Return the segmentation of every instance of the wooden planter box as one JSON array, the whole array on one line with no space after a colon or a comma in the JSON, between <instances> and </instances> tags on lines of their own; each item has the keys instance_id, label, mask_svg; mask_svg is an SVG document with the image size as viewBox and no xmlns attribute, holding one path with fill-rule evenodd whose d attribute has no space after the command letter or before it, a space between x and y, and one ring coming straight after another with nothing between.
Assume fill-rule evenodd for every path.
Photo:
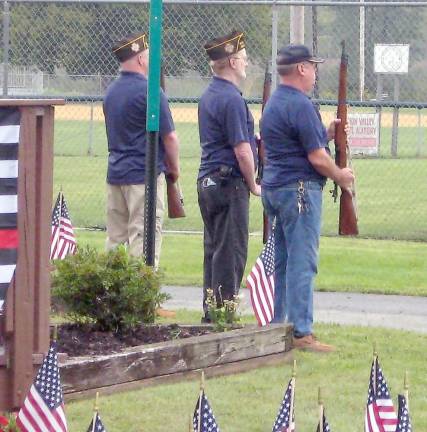
<instances>
[{"instance_id":1,"label":"wooden planter box","mask_svg":"<svg viewBox=\"0 0 427 432\"><path fill-rule=\"evenodd\" d=\"M96 392L109 393L119 390L128 390L138 386L166 380L170 382L185 378L201 369L210 371L209 376L237 372L278 361L283 361L285 353L291 349L292 337L292 327L284 324L275 324L264 327L248 326L240 329L148 345L144 345L130 348L121 353L91 357L81 357L69 358L60 363L61 379L66 400L90 396Z\"/></svg>"}]
</instances>

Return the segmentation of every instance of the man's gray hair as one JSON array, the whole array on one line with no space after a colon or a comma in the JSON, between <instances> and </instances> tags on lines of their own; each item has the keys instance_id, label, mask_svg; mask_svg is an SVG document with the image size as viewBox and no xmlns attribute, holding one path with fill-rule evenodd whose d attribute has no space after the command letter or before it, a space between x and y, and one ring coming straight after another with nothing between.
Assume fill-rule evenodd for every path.
<instances>
[{"instance_id":1,"label":"man's gray hair","mask_svg":"<svg viewBox=\"0 0 427 432\"><path fill-rule=\"evenodd\" d=\"M222 71L229 66L229 58L227 57L216 60L213 60L209 61L209 65L214 73L217 73Z\"/></svg>"},{"instance_id":2,"label":"man's gray hair","mask_svg":"<svg viewBox=\"0 0 427 432\"><path fill-rule=\"evenodd\" d=\"M291 64L289 65L277 65L277 71L280 76L288 76L292 74L296 69L297 68L297 64Z\"/></svg>"}]
</instances>

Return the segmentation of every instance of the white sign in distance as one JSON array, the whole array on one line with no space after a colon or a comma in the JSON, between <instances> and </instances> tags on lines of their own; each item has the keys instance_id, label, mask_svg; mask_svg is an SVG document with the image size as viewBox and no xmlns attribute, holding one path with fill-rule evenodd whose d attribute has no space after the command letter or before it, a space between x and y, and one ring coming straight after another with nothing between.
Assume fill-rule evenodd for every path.
<instances>
[{"instance_id":1,"label":"white sign in distance","mask_svg":"<svg viewBox=\"0 0 427 432\"><path fill-rule=\"evenodd\" d=\"M407 74L409 65L409 44L376 44L374 47L374 72L384 74Z\"/></svg>"},{"instance_id":2,"label":"white sign in distance","mask_svg":"<svg viewBox=\"0 0 427 432\"><path fill-rule=\"evenodd\" d=\"M349 113L347 119L349 126L348 140L351 154L365 155L374 156L378 154L379 140L379 113Z\"/></svg>"}]
</instances>

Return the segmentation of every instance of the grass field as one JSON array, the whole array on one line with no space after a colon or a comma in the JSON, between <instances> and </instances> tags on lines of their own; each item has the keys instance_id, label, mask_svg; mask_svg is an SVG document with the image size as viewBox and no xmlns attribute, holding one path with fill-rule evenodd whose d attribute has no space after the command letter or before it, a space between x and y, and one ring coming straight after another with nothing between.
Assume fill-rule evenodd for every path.
<instances>
[{"instance_id":1,"label":"grass field","mask_svg":"<svg viewBox=\"0 0 427 432\"><path fill-rule=\"evenodd\" d=\"M427 431L427 398L425 390L427 386L427 364L425 360L427 346L425 336L414 333L365 328L318 325L315 330L321 339L338 347L337 352L325 355L297 352L293 354L297 362L297 371L295 401L296 423L297 431L315 431L317 422L317 387L321 387L328 420L332 431L358 432L363 430L363 423L371 361L372 345L376 340L382 367L394 402L403 390L403 378L405 370L409 370L410 394L410 406L413 430ZM262 367L250 372L225 377L208 379L206 383L206 392L220 429L227 432L269 432L272 428L288 381L291 375L291 365L285 364L274 367ZM195 380L181 383L142 388L135 391L101 397L99 406L102 419L108 431L149 432L180 432L188 430L188 420L195 407L200 384ZM67 403L66 410L70 432L86 430L91 420L93 400ZM189 313L185 313L185 322L189 322ZM194 322L199 317L193 314Z\"/></svg>"},{"instance_id":2,"label":"grass field","mask_svg":"<svg viewBox=\"0 0 427 432\"><path fill-rule=\"evenodd\" d=\"M427 213L427 158L415 158L419 131L416 127L400 127L399 132L399 158L389 158L390 152L391 128L382 127L381 158L354 159L353 164L357 177L357 189L360 226L360 234L365 237L395 238L421 240L427 240L427 227L424 217ZM107 152L104 122L95 120L92 124L81 120L57 120L55 124L55 151L54 188L55 194L62 185L74 224L78 226L105 226L105 181L107 158ZM202 230L202 224L198 208L195 183L200 159L197 124L193 123L176 122L181 144L181 185L184 195L187 217L180 220L165 220L165 228L175 230ZM325 192L324 199L325 203L323 233L331 235L336 233L338 205L333 203L329 195ZM252 199L250 219L250 232L260 231L262 207L259 199ZM427 155L427 147L425 143L421 155ZM327 184L326 190L332 189L331 184ZM88 153L94 156L88 157Z\"/></svg>"},{"instance_id":3,"label":"grass field","mask_svg":"<svg viewBox=\"0 0 427 432\"><path fill-rule=\"evenodd\" d=\"M354 239L321 237L319 272L315 284L317 290L324 291L355 292L427 296L427 243L381 240ZM163 283L173 285L187 285L202 286L203 249L202 235L195 235L169 234L164 236L160 266L163 274ZM102 250L105 243L105 232L91 232L78 230L78 245L83 246L88 244ZM251 236L249 242L249 251L245 276L249 273L250 269L262 248L260 236Z\"/></svg>"},{"instance_id":4,"label":"grass field","mask_svg":"<svg viewBox=\"0 0 427 432\"><path fill-rule=\"evenodd\" d=\"M403 373L408 369L410 380L410 404L413 429L427 431L427 397L425 391L427 384L426 335L398 331L342 326L315 325L315 331L321 339L337 346L338 350L328 355L294 352L298 367L296 398L296 417L297 431L315 431L317 422L317 389L321 385L328 419L333 431L357 432L362 430L373 342L377 342L381 363L394 400L403 389ZM415 159L418 128L404 127L399 130L399 159L389 159L390 128L382 128L384 158L356 159L354 165L357 175L358 201L361 235L370 236L427 240L427 159ZM399 241L322 237L319 270L316 285L318 290L332 291L417 295L427 296L427 243ZM88 122L58 120L56 124L55 191L62 185L75 225L104 225L106 156L104 124L96 121L90 131ZM251 372L207 380L206 391L221 430L228 432L270 432L292 370L288 363L279 366L259 368ZM188 430L188 421L198 397L199 383L193 380L180 383L145 388L100 398L100 414L108 431L182 432ZM164 238L161 261L165 284L202 285L202 235L167 234ZM166 221L165 229L201 229L195 189L195 181L199 159L197 133L194 124L178 122L177 126L181 139L182 184L188 217L184 220ZM91 420L93 400L67 403L66 410L70 432L86 430ZM326 192L323 233L335 233L337 228L337 207ZM79 245L91 244L100 249L104 248L105 232L79 231L77 233ZM250 231L260 231L262 208L259 200L251 199ZM262 248L260 235L250 236L247 272ZM200 318L200 312L178 311L175 322L196 323ZM90 134L94 137L92 152L97 157L87 157ZM245 323L254 319L245 317ZM422 155L427 153L425 146Z\"/></svg>"}]
</instances>

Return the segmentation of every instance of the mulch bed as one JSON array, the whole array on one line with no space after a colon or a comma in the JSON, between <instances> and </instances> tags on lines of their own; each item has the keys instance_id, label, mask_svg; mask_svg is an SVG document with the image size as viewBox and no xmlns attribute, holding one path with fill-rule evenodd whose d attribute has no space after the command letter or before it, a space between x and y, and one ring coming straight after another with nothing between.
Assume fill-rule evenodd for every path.
<instances>
[{"instance_id":1,"label":"mulch bed","mask_svg":"<svg viewBox=\"0 0 427 432\"><path fill-rule=\"evenodd\" d=\"M58 327L58 352L65 353L70 357L110 354L120 352L127 348L140 345L156 343L170 340L188 338L194 336L199 336L214 332L213 328L208 326L180 326L176 324L164 325L142 325L134 329L120 332L104 332L98 331L90 325L65 324Z\"/></svg>"}]
</instances>

